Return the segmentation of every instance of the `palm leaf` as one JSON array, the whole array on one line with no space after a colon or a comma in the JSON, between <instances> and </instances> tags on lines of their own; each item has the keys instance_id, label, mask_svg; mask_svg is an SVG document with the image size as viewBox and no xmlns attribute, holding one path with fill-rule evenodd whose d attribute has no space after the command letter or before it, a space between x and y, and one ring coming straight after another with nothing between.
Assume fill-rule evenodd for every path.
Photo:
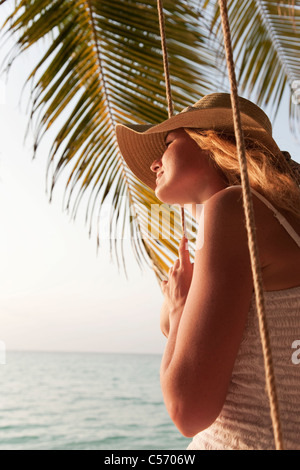
<instances>
[{"instance_id":1,"label":"palm leaf","mask_svg":"<svg viewBox=\"0 0 300 470\"><path fill-rule=\"evenodd\" d=\"M43 40L45 52L28 78L32 84L31 99L32 104L31 121L35 123L35 153L48 129L55 129L56 136L49 154L48 167L48 179L50 183L50 198L61 174L67 174L68 178L64 200L66 209L70 210L75 218L84 197L88 196L86 219L91 232L95 222L99 220L97 239L101 242L101 211L105 204L111 204L112 210L109 225L112 252L119 263L120 249L124 266L123 237L127 229L130 234L134 253L139 262L148 260L160 279L164 276L177 253L178 240L181 236L179 210L175 209L174 232L168 239L147 237L151 204L160 204L153 192L140 183L128 169L119 153L115 133L116 122L154 123L167 118L167 112L161 48L156 1L138 2L134 0L49 0L17 0L13 10L6 20L4 29L15 41L15 46L8 59L8 65L26 50ZM165 0L166 28L174 103L176 112L197 100L203 95L221 88L222 73L218 69L215 58L218 54L218 43L213 41L206 19L200 15L195 2ZM164 208L163 212L168 216L171 208Z\"/></svg>"},{"instance_id":2,"label":"palm leaf","mask_svg":"<svg viewBox=\"0 0 300 470\"><path fill-rule=\"evenodd\" d=\"M240 91L247 95L253 95L254 101L263 106L270 104L274 119L278 110L284 92L287 88L290 93L290 112L291 124L295 133L299 132L300 112L300 1L292 0L285 2L281 2L269 0L229 0L228 5L233 45L237 66ZM211 27L221 36L219 9L217 1L210 1L205 4L211 8L214 2L214 19Z\"/></svg>"},{"instance_id":3,"label":"palm leaf","mask_svg":"<svg viewBox=\"0 0 300 470\"><path fill-rule=\"evenodd\" d=\"M154 123L165 119L167 115L161 48L156 1L118 0L15 0L13 9L10 0L1 0L2 10L10 5L11 13L7 15L3 30L5 34L14 39L15 45L7 57L7 68L23 52L42 42L44 51L27 81L31 86L31 104L30 122L34 123L35 141L34 154L38 149L44 136L52 128L56 135L48 158L48 178L51 196L62 174L68 175L63 205L75 217L85 201L86 205L86 219L91 232L96 224L98 243L109 225L111 253L122 257L124 267L123 237L129 232L137 260L142 264L145 260L153 267L159 278L164 276L177 253L177 241L181 235L179 211L174 207L174 231L169 238L149 237L149 216L152 204L159 204L153 192L140 183L128 169L119 153L115 133L116 122ZM284 90L289 87L291 91L290 115L294 125L299 122L299 49L300 7L295 0L283 6L281 2L261 0L229 0L229 13L240 87L244 94L255 95L255 101L262 105L273 103L272 109L277 110ZM176 112L190 104L206 93L228 89L225 69L217 0L165 0L166 30L173 98ZM109 222L104 222L103 209L107 204L112 208ZM167 219L173 211L164 206L163 212ZM195 232L195 223L191 221L190 232ZM158 228L158 222L151 220L152 226Z\"/></svg>"}]
</instances>

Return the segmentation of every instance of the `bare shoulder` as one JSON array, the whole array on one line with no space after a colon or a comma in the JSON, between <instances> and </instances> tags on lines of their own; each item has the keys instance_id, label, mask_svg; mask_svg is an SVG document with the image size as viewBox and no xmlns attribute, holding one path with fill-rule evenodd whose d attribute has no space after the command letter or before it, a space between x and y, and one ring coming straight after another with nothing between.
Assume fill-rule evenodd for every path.
<instances>
[{"instance_id":1,"label":"bare shoulder","mask_svg":"<svg viewBox=\"0 0 300 470\"><path fill-rule=\"evenodd\" d=\"M239 186L234 186L220 191L211 197L205 204L205 218L206 223L216 225L222 224L224 230L226 229L232 232L239 231L240 234L246 234L246 218L244 206L242 188ZM266 232L270 226L269 223L272 223L274 218L273 214L267 206L251 194L254 213L254 222L258 231L258 235L260 235L262 226Z\"/></svg>"},{"instance_id":2,"label":"bare shoulder","mask_svg":"<svg viewBox=\"0 0 300 470\"><path fill-rule=\"evenodd\" d=\"M211 197L205 205L205 227L207 235L206 240L210 240L214 246L221 245L224 255L225 251L229 256L233 256L232 250L238 256L242 256L247 259L249 255L248 235L246 225L246 218L243 200L242 188L239 186L235 186L220 191ZM260 262L262 268L270 263L270 241L273 235L274 217L271 211L257 198L251 196L253 205L255 229L259 248ZM209 242L206 247L209 248Z\"/></svg>"},{"instance_id":3,"label":"bare shoulder","mask_svg":"<svg viewBox=\"0 0 300 470\"><path fill-rule=\"evenodd\" d=\"M259 250L260 262L265 290L279 290L299 285L300 267L299 261L300 253L298 247L285 228L280 224L273 211L256 195L252 195L254 215L255 231ZM248 236L246 226L246 220L243 202L242 188L238 186L220 191L210 198L205 205L205 218L206 248L211 250L218 246L222 249L223 255L233 256L231 249L240 255L246 256L245 248L248 244ZM287 219L297 233L300 226L291 220Z\"/></svg>"},{"instance_id":4,"label":"bare shoulder","mask_svg":"<svg viewBox=\"0 0 300 470\"><path fill-rule=\"evenodd\" d=\"M232 187L218 192L207 201L204 206L204 215L205 231L207 235L207 241L210 240L216 243L220 240L224 248L226 244L234 244L237 240L247 242L247 234L245 222L245 216L243 202L242 189L239 187Z\"/></svg>"},{"instance_id":5,"label":"bare shoulder","mask_svg":"<svg viewBox=\"0 0 300 470\"><path fill-rule=\"evenodd\" d=\"M204 215L201 228L202 233L198 232L198 241L201 239L195 254L195 276L199 276L198 282L202 282L201 277L203 272L209 272L212 277L212 282L218 286L221 276L232 277L239 271L244 273L252 270L251 267L248 243L248 236L246 227L241 188L238 187L220 191L212 196L204 205ZM242 277L238 275L237 284Z\"/></svg>"},{"instance_id":6,"label":"bare shoulder","mask_svg":"<svg viewBox=\"0 0 300 470\"><path fill-rule=\"evenodd\" d=\"M242 190L240 187L236 187L220 191L214 195L205 203L204 208L202 243L200 249L196 250L194 276L196 283L203 283L203 273L205 273L206 278L210 277L210 283L215 286L215 291L220 292L219 286L227 284L225 292L229 293L239 287L240 283L248 284L250 294L252 289L251 276L251 266L246 225L243 205ZM224 291L220 296L224 299Z\"/></svg>"},{"instance_id":7,"label":"bare shoulder","mask_svg":"<svg viewBox=\"0 0 300 470\"><path fill-rule=\"evenodd\" d=\"M242 188L239 186L234 186L222 190L215 193L212 197L208 199L205 205L206 210L208 210L212 213L216 212L220 215L221 214L228 211L229 212L236 211L241 212L243 209L243 201Z\"/></svg>"}]
</instances>

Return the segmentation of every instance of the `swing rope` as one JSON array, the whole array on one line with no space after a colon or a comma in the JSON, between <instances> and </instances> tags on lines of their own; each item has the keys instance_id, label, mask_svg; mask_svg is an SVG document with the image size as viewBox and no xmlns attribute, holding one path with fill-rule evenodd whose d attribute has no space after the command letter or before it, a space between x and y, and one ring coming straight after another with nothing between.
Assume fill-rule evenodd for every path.
<instances>
[{"instance_id":1,"label":"swing rope","mask_svg":"<svg viewBox=\"0 0 300 470\"><path fill-rule=\"evenodd\" d=\"M279 409L270 341L265 310L264 296L262 284L262 277L257 244L254 215L251 192L247 168L244 137L241 120L238 97L238 93L233 54L227 4L227 0L219 0L227 63L229 77L231 88L231 97L238 156L240 164L241 178L243 193L243 198L248 236L249 249L250 253L253 278L260 333L263 351L267 389L269 398L271 415L272 420L275 444L277 450L283 450L283 443L281 426L279 414Z\"/></svg>"},{"instance_id":2,"label":"swing rope","mask_svg":"<svg viewBox=\"0 0 300 470\"><path fill-rule=\"evenodd\" d=\"M163 61L165 77L166 90L166 94L168 106L168 114L169 118L173 116L174 112L174 109L171 88L170 75L168 57L166 41L165 22L163 8L163 4L162 0L157 0L157 3L159 19L160 32L162 48L163 56Z\"/></svg>"},{"instance_id":3,"label":"swing rope","mask_svg":"<svg viewBox=\"0 0 300 470\"><path fill-rule=\"evenodd\" d=\"M228 72L231 89L231 98L236 139L237 150L240 166L243 200L251 263L259 326L261 340L263 352L266 383L270 406L270 411L273 429L276 450L284 450L278 402L270 340L267 324L262 279L261 269L259 261L259 257L252 198L247 167L244 138L239 107L237 82L236 79L230 28L228 15L227 0L219 0ZM170 118L173 114L173 105L171 91L166 41L165 27L162 0L157 0L163 54L167 99ZM184 211L182 208L182 225L184 234Z\"/></svg>"},{"instance_id":4,"label":"swing rope","mask_svg":"<svg viewBox=\"0 0 300 470\"><path fill-rule=\"evenodd\" d=\"M168 114L169 118L173 116L174 112L173 100L172 97L170 75L168 57L166 41L165 24L164 14L163 9L163 0L157 0L157 4L159 20L160 32L163 56L163 61L165 78L166 90L166 94L168 106ZM181 218L182 232L184 237L186 238L186 234L185 217L184 209L182 206L181 211Z\"/></svg>"}]
</instances>

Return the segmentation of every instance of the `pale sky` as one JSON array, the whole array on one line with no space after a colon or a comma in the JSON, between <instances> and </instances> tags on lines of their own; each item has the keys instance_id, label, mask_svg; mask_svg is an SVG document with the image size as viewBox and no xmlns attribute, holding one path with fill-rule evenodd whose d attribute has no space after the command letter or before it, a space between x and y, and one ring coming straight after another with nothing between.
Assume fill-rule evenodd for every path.
<instances>
[{"instance_id":1,"label":"pale sky","mask_svg":"<svg viewBox=\"0 0 300 470\"><path fill-rule=\"evenodd\" d=\"M162 295L154 274L146 267L141 271L131 253L130 241L126 241L128 281L123 273L119 272L116 264L111 264L106 243L97 256L95 236L90 239L82 216L74 223L62 210L63 179L59 181L53 203L49 204L45 189L46 165L50 141L45 142L36 160L32 161L32 151L30 138L24 143L25 130L28 120L26 113L26 93L20 107L19 103L22 87L35 58L29 56L29 64L20 58L12 69L7 84L4 77L0 77L0 231L0 341L4 342L7 350L31 350L162 353L166 341L159 329L159 317ZM287 99L274 125L274 136L283 150L288 150L299 161L299 147L289 129ZM0 64L4 52L0 52Z\"/></svg>"},{"instance_id":2,"label":"pale sky","mask_svg":"<svg viewBox=\"0 0 300 470\"><path fill-rule=\"evenodd\" d=\"M95 231L90 240L84 220L85 205L82 206L82 213L74 223L62 209L64 179L58 182L53 201L50 205L45 190L46 163L50 146L50 139L43 145L36 160L32 161L32 147L30 138L23 142L28 119L26 112L27 98L25 93L20 105L20 97L25 78L32 67L25 61L20 59L12 69L7 83L4 76L0 78L0 225L0 340L5 342L7 350L41 350L161 353L166 342L159 328L159 313L163 298L154 273L146 266L142 272L132 255L130 241L125 241L128 277L110 260L108 240L104 242L97 256Z\"/></svg>"}]
</instances>

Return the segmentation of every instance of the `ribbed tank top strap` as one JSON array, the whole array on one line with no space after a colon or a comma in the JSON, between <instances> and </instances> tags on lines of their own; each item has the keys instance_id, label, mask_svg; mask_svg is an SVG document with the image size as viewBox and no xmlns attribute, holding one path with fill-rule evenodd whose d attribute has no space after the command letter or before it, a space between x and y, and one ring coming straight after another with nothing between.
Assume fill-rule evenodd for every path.
<instances>
[{"instance_id":1,"label":"ribbed tank top strap","mask_svg":"<svg viewBox=\"0 0 300 470\"><path fill-rule=\"evenodd\" d=\"M300 237L296 232L291 225L283 215L262 195L252 188L251 187L251 191L273 212L275 217L278 219L279 223L283 226L290 236L291 236L298 246L300 249ZM237 187L235 186L229 186L229 187L225 189L228 189L232 187ZM237 185L238 187L242 187L243 186Z\"/></svg>"}]
</instances>

